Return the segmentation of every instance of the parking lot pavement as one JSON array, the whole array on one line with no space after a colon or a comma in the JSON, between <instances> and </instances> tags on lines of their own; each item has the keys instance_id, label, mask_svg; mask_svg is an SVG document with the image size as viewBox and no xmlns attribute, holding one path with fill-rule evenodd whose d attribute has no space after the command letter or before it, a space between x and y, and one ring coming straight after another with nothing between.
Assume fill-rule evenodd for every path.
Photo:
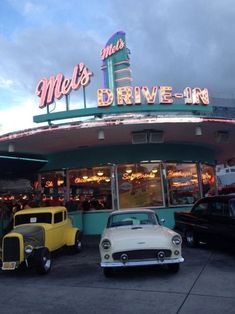
<instances>
[{"instance_id":1,"label":"parking lot pavement","mask_svg":"<svg viewBox=\"0 0 235 314\"><path fill-rule=\"evenodd\" d=\"M49 313L95 313L99 314L104 313L157 313L178 313L182 314L195 313L234 313L235 303L235 254L222 249L218 250L204 247L193 249L183 247L183 255L186 261L182 264L178 274L170 274L166 268L157 267L125 269L117 272L113 278L105 278L99 265L98 241L88 241L85 245L84 249L79 255L67 255L62 251L54 254L52 272L45 276L39 276L32 270L25 270L14 272L0 272L0 291L1 313Z\"/></svg>"}]
</instances>

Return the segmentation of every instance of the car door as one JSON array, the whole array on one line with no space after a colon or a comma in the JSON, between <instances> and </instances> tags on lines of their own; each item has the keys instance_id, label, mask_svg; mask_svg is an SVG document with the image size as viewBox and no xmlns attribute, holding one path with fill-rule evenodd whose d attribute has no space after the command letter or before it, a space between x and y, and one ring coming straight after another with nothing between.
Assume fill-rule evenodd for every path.
<instances>
[{"instance_id":1,"label":"car door","mask_svg":"<svg viewBox=\"0 0 235 314\"><path fill-rule=\"evenodd\" d=\"M57 249L63 246L64 244L64 231L65 225L63 211L60 211L54 214L54 222L53 227L51 230L51 236L53 239L53 243L54 249Z\"/></svg>"},{"instance_id":2,"label":"car door","mask_svg":"<svg viewBox=\"0 0 235 314\"><path fill-rule=\"evenodd\" d=\"M229 210L228 201L227 199L215 199L212 203L211 201L210 213L211 235L211 240L216 243L215 241L223 242L229 240L231 237L231 219Z\"/></svg>"},{"instance_id":3,"label":"car door","mask_svg":"<svg viewBox=\"0 0 235 314\"><path fill-rule=\"evenodd\" d=\"M228 210L229 214L228 221L228 234L229 240L230 240L235 243L235 197L233 198L231 198L228 202Z\"/></svg>"},{"instance_id":4,"label":"car door","mask_svg":"<svg viewBox=\"0 0 235 314\"><path fill-rule=\"evenodd\" d=\"M209 213L209 209L210 205L208 200L207 199L203 199L193 206L191 213L191 223L193 228L195 232L198 236L201 241L206 240L207 240L208 235L210 234L210 230Z\"/></svg>"}]
</instances>

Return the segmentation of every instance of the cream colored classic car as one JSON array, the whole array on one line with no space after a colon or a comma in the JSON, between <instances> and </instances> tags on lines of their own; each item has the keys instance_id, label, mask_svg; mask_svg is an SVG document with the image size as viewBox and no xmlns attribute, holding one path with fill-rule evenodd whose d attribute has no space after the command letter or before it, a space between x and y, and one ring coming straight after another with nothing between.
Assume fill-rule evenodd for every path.
<instances>
[{"instance_id":1,"label":"cream colored classic car","mask_svg":"<svg viewBox=\"0 0 235 314\"><path fill-rule=\"evenodd\" d=\"M177 272L179 269L179 265L185 260L181 255L181 246L182 240L180 235L172 230L161 225L154 211L147 209L142 210L121 210L111 213L108 219L107 225L102 235L99 246L101 260L100 264L103 270L105 276L112 276L114 268L121 267L155 265L162 265L167 264L169 269L173 272Z\"/></svg>"},{"instance_id":2,"label":"cream colored classic car","mask_svg":"<svg viewBox=\"0 0 235 314\"><path fill-rule=\"evenodd\" d=\"M71 251L75 253L80 252L82 247L81 240L81 234L78 228L73 227L65 207L44 207L40 208L34 208L22 210L16 213L14 217L14 226L12 231L4 236L2 242L2 270L14 270L23 265L35 267L37 272L41 274L45 274L49 272L51 268L51 252L65 246L69 247Z\"/></svg>"}]
</instances>

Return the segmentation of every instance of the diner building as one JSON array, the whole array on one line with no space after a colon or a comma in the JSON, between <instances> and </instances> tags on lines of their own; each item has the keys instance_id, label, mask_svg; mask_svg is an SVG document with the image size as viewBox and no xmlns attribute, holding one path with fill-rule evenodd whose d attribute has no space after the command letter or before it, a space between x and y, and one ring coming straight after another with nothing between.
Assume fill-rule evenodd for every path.
<instances>
[{"instance_id":1,"label":"diner building","mask_svg":"<svg viewBox=\"0 0 235 314\"><path fill-rule=\"evenodd\" d=\"M61 74L40 80L36 88L36 94L39 98L39 105L46 113L32 117L36 123L48 122L48 125L6 134L0 136L0 196L2 201L16 200L19 196L33 202L34 206L63 204L67 207L75 225L82 229L85 234L101 234L110 212L114 210L124 210L128 208L151 208L164 220L167 227L174 228L174 211L190 209L196 200L204 196L218 193L218 188L215 170L218 164L235 164L235 99L214 98L205 87L186 87L181 91L173 91L172 86L132 86L129 53L124 32L117 32L109 40L101 52L103 78L104 84L97 92L97 107L89 107L86 96L93 73L82 63L75 65L71 78L66 78ZM70 110L69 105L68 94L80 92L83 98L83 108ZM64 96L66 109L50 113L50 105Z\"/></svg>"}]
</instances>

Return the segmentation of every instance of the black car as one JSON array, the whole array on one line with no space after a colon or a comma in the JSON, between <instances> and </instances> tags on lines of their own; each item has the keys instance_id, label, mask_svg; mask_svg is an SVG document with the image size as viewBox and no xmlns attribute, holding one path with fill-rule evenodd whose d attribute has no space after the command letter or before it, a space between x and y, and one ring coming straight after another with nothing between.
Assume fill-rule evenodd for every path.
<instances>
[{"instance_id":1,"label":"black car","mask_svg":"<svg viewBox=\"0 0 235 314\"><path fill-rule=\"evenodd\" d=\"M181 230L183 232L186 243L189 247L195 247L201 242L210 242L215 244L220 243L226 243L233 242L235 245L235 195L221 195L217 196L206 197L201 199L195 203L190 212L175 212L174 216L175 218L175 229Z\"/></svg>"}]
</instances>

